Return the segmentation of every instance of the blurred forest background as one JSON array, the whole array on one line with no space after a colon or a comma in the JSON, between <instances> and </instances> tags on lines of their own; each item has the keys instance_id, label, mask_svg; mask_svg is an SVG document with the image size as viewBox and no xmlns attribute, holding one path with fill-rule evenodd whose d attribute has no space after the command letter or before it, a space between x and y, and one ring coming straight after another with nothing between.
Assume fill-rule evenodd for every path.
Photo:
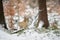
<instances>
[{"instance_id":1,"label":"blurred forest background","mask_svg":"<svg viewBox=\"0 0 60 40\"><path fill-rule=\"evenodd\" d=\"M13 18L12 18L13 17L16 10L18 10L18 13L21 13L19 14L21 17L22 15L26 15L22 13L24 12L26 4L29 2L29 5L34 8L35 7L39 5L39 10L44 10L42 12L40 11L39 13L41 13L41 14L39 14L38 23L37 24L39 23L40 20L43 20L45 28L47 28L50 24L51 23L52 25L55 25L56 22L55 21L57 21L58 19L60 19L59 17L58 17L58 19L55 20L53 17L54 23L49 22L50 21L50 19L52 20L51 18L49 18L49 14L50 14L54 16L55 14L59 14L57 16L60 16L60 0L44 0L42 1L42 0L31 0L31 1L30 0L25 0L21 2L25 2L26 1L26 4L23 3L23 4L20 5L20 4L19 5L16 5L18 3L21 1L19 0L18 1L16 0L14 1L14 0L11 0L11 1L9 0L10 1L10 3L4 1L8 1L8 0L2 0L0 1L1 6L0 7L1 9L0 9L1 11L0 12L2 12L0 13L1 15L0 16L1 16L1 19L0 20L1 22L0 23L4 23L6 26L5 19L4 19L4 15L7 16L11 15L11 18L10 21L11 21L10 25L11 24L10 27L12 27L13 28L12 25L14 24L12 23ZM17 7L16 7L16 10L12 6L16 5ZM3 10L2 10L4 6L4 13L3 13ZM1 1L3 1L3 4L1 4L2 2ZM38 5L37 5L37 1L38 1ZM34 4L34 1L36 4ZM15 2L17 3L15 4ZM2 15L1 13L3 13ZM5 3L7 3L5 4ZM2 6L2 5L4 5ZM8 5L6 6L6 5ZM9 8L9 7L11 7ZM8 11L8 10L10 10ZM4 14L4 13L6 13ZM58 24L60 23L60 22ZM26 23L25 24L26 25ZM30 2L29 2L30 1ZM4 3L5 2L5 3ZM19 8L20 8L20 9ZM18 9L19 9L19 10ZM54 15L53 14L54 14ZM21 25L20 26L21 26ZM6 27L5 27L6 28Z\"/></svg>"}]
</instances>

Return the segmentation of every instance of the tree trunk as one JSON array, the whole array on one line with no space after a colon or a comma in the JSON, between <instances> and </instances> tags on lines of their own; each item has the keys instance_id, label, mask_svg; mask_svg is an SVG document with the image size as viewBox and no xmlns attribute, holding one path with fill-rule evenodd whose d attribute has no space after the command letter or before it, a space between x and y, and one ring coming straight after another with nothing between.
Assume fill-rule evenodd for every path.
<instances>
[{"instance_id":1,"label":"tree trunk","mask_svg":"<svg viewBox=\"0 0 60 40\"><path fill-rule=\"evenodd\" d=\"M46 2L46 0L38 0L39 8L41 11L39 11L38 24L40 21L41 19L44 23L43 27L48 28L49 24L47 14Z\"/></svg>"},{"instance_id":2,"label":"tree trunk","mask_svg":"<svg viewBox=\"0 0 60 40\"><path fill-rule=\"evenodd\" d=\"M58 0L58 4L60 5L60 0Z\"/></svg>"},{"instance_id":3,"label":"tree trunk","mask_svg":"<svg viewBox=\"0 0 60 40\"><path fill-rule=\"evenodd\" d=\"M2 0L0 0L0 24L4 24L4 28L6 28L7 29L4 16L3 7Z\"/></svg>"}]
</instances>

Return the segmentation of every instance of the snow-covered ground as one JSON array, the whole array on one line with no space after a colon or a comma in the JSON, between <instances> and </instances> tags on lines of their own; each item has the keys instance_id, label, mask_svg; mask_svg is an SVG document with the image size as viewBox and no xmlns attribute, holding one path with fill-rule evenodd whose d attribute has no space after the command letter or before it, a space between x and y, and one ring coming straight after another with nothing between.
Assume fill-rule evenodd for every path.
<instances>
[{"instance_id":1,"label":"snow-covered ground","mask_svg":"<svg viewBox=\"0 0 60 40\"><path fill-rule=\"evenodd\" d=\"M38 29L32 28L31 29L27 29L23 32L21 34L19 33L14 34L10 34L1 30L0 31L0 40L59 40L60 38L60 30L53 30L49 29L51 30L47 29L43 29L43 28L39 31ZM60 20L59 22L60 18L60 15L59 17L57 13L50 13L52 14L48 14L48 19L50 24L54 22L55 21L57 21L57 26L60 26L59 23L60 25Z\"/></svg>"},{"instance_id":2,"label":"snow-covered ground","mask_svg":"<svg viewBox=\"0 0 60 40\"><path fill-rule=\"evenodd\" d=\"M30 30L26 31L25 35L24 33L18 36L15 34L11 35L5 32L0 30L0 40L59 40L60 38L60 37L55 35L55 34L52 33L52 31L47 33L39 33L33 30Z\"/></svg>"}]
</instances>

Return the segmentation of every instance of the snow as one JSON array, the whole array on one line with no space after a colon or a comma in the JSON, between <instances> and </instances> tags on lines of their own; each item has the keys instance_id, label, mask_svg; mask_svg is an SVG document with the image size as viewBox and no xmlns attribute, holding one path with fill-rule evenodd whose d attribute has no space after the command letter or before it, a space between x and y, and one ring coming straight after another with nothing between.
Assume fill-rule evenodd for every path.
<instances>
[{"instance_id":1,"label":"snow","mask_svg":"<svg viewBox=\"0 0 60 40\"><path fill-rule=\"evenodd\" d=\"M43 30L43 31L37 31L37 29L34 28L34 26L33 26L33 22L32 25L30 25L31 28L30 29L27 29L24 31L25 33L19 34L19 33L16 33L16 34L9 34L9 33L3 31L3 30L0 30L0 40L60 40L60 34L57 33L57 34L54 34L54 31L53 30L48 30L48 32L43 32L47 30ZM60 20L60 16L58 16L56 13L50 13L50 14L48 14L48 19L50 24L51 24L56 21L55 20L58 21L57 23L57 26L59 26L60 27L59 25L60 25L60 21L59 20ZM43 25L43 22L40 22L40 24L38 28L41 29L42 24ZM60 33L60 30L59 30ZM59 35L59 36L56 36ZM33 27L33 28L32 27Z\"/></svg>"},{"instance_id":2,"label":"snow","mask_svg":"<svg viewBox=\"0 0 60 40\"><path fill-rule=\"evenodd\" d=\"M29 29L24 31L27 33L22 33L21 35L17 36L17 34L9 34L5 32L0 30L0 40L59 40L60 38L60 37L59 37L52 33L52 31L47 33L39 33L34 30L35 29L31 29L29 30Z\"/></svg>"},{"instance_id":3,"label":"snow","mask_svg":"<svg viewBox=\"0 0 60 40\"><path fill-rule=\"evenodd\" d=\"M43 30L43 31L40 30L39 32L37 29L35 29L33 25L34 25L33 23L35 22L33 21L32 25L30 25L30 29L26 29L24 32L26 33L22 33L22 34L16 33L16 34L10 34L2 30L0 30L0 40L60 40L60 36L57 36L56 34L53 33L54 31L53 30L48 30L48 32L46 32L46 30ZM54 23L55 22L55 19L57 21L57 27L60 27L60 21L59 20L60 20L60 16L59 17L57 13L50 13L48 14L48 19L50 24ZM42 29L42 27L41 27L43 25L43 22L41 21L38 28L37 28ZM59 31L60 32L60 30ZM45 32L44 32L45 31ZM60 35L60 34L59 34Z\"/></svg>"},{"instance_id":4,"label":"snow","mask_svg":"<svg viewBox=\"0 0 60 40\"><path fill-rule=\"evenodd\" d=\"M60 40L60 33L57 33L56 34L54 32L57 32L52 30L48 30L48 32L46 32L46 30L43 30L43 31L41 30L40 31L37 31L37 29L34 28L27 29L24 31L24 33L20 34L19 33L16 33L16 34L9 34L10 33L4 32L4 31L0 30L0 40ZM51 14L48 14L48 19L49 19L49 22L53 23L55 19L57 19L56 21L58 21L58 25L57 26L60 24L60 21L57 20L60 20L59 18L59 16L56 16L57 15L52 13ZM42 25L44 23L41 21L39 26ZM31 25L32 27L33 25ZM60 30L58 32L60 32ZM54 19L54 18L56 18ZM40 29L42 29L40 28ZM55 15L55 16L54 15ZM49 16L50 16L50 17ZM51 21L52 21L52 22ZM42 23L42 24L41 23ZM45 31L45 32L44 31ZM57 36L58 35L58 36Z\"/></svg>"},{"instance_id":5,"label":"snow","mask_svg":"<svg viewBox=\"0 0 60 40\"><path fill-rule=\"evenodd\" d=\"M41 22L40 20L38 28L41 29L44 24L42 20Z\"/></svg>"}]
</instances>

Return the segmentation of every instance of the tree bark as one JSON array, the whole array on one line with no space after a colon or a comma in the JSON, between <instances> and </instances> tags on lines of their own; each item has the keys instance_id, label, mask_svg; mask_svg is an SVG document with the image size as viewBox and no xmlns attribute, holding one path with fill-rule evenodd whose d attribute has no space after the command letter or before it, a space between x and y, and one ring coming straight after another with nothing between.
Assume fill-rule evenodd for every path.
<instances>
[{"instance_id":1,"label":"tree bark","mask_svg":"<svg viewBox=\"0 0 60 40\"><path fill-rule=\"evenodd\" d=\"M58 4L60 5L60 0L58 0Z\"/></svg>"},{"instance_id":2,"label":"tree bark","mask_svg":"<svg viewBox=\"0 0 60 40\"><path fill-rule=\"evenodd\" d=\"M2 0L0 0L0 24L4 24L4 28L6 28L7 29L4 16L3 7Z\"/></svg>"},{"instance_id":3,"label":"tree bark","mask_svg":"<svg viewBox=\"0 0 60 40\"><path fill-rule=\"evenodd\" d=\"M40 11L39 12L38 23L39 23L41 19L44 23L43 27L48 28L49 24L47 14L46 2L46 0L38 0L39 8L39 10L42 10Z\"/></svg>"}]
</instances>

